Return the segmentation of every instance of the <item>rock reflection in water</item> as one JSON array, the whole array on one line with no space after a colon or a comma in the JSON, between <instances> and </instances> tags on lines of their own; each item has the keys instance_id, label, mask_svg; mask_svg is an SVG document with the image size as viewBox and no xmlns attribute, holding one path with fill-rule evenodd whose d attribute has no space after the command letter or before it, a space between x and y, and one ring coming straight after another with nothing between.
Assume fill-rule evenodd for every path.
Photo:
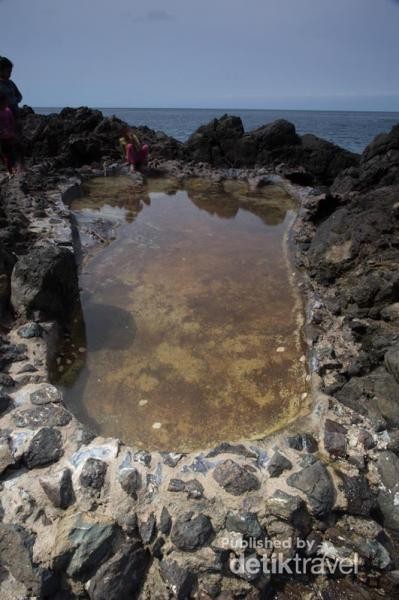
<instances>
[{"instance_id":1,"label":"rock reflection in water","mask_svg":"<svg viewBox=\"0 0 399 600\"><path fill-rule=\"evenodd\" d=\"M186 450L205 447L220 441L257 437L284 426L306 408L301 399L306 387L300 338L301 306L290 279L289 266L284 248L284 238L294 214L294 203L281 189L270 185L255 193L239 182L212 183L194 179L186 181L184 189L174 180L150 180L144 191L135 191L128 178L97 179L89 184L88 195L72 204L82 231L99 222L112 224L114 240L104 248L88 255L81 272L82 302L87 341L86 362L72 382L67 370L63 372L67 400L79 418L92 422L100 433L119 437L126 442L149 448Z\"/></svg>"}]
</instances>

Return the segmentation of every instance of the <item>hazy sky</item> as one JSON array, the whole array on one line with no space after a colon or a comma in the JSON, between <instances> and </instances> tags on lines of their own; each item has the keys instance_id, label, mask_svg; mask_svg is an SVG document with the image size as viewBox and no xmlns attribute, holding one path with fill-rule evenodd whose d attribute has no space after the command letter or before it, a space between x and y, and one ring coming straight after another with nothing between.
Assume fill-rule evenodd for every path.
<instances>
[{"instance_id":1,"label":"hazy sky","mask_svg":"<svg viewBox=\"0 0 399 600\"><path fill-rule=\"evenodd\" d=\"M33 106L87 105L118 107L149 107L282 108L399 110L399 0L179 0L139 2L132 0L0 0L0 54L8 56L15 63L14 78L23 93L25 102Z\"/></svg>"}]
</instances>

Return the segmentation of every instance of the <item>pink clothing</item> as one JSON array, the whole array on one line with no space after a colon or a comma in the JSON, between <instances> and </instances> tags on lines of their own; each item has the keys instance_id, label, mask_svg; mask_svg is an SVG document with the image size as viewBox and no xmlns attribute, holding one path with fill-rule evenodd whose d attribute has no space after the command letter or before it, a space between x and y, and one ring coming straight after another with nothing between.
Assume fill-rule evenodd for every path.
<instances>
[{"instance_id":1,"label":"pink clothing","mask_svg":"<svg viewBox=\"0 0 399 600\"><path fill-rule=\"evenodd\" d=\"M4 107L6 108L0 109L0 140L10 140L15 139L16 135L15 119L11 110L9 107Z\"/></svg>"},{"instance_id":2,"label":"pink clothing","mask_svg":"<svg viewBox=\"0 0 399 600\"><path fill-rule=\"evenodd\" d=\"M126 145L126 158L129 164L136 166L145 165L147 162L149 150L149 146L146 144L142 145L140 149L136 151L134 144L130 143Z\"/></svg>"}]
</instances>

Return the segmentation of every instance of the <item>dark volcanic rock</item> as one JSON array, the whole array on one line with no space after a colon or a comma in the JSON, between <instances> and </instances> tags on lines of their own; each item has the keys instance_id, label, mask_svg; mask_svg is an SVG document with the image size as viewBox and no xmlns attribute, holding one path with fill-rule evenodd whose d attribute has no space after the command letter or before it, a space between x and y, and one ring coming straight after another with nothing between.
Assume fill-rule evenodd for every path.
<instances>
[{"instance_id":1,"label":"dark volcanic rock","mask_svg":"<svg viewBox=\"0 0 399 600\"><path fill-rule=\"evenodd\" d=\"M75 108L65 108L59 114L45 115L36 114L30 109L21 110L21 118L29 162L42 162L46 160L56 168L69 167L78 167L95 163L100 163L104 160L113 161L122 159L118 144L118 140L127 124L115 117L104 117L100 111L85 107ZM179 158L182 144L161 132L156 132L146 127L139 127L135 129L143 143L149 144L152 158L161 157L165 159L172 159Z\"/></svg>"},{"instance_id":2,"label":"dark volcanic rock","mask_svg":"<svg viewBox=\"0 0 399 600\"><path fill-rule=\"evenodd\" d=\"M318 444L314 437L310 434L306 433L298 434L292 436L287 437L287 443L289 447L299 451L305 450L310 453L315 453L318 449Z\"/></svg>"},{"instance_id":3,"label":"dark volcanic rock","mask_svg":"<svg viewBox=\"0 0 399 600\"><path fill-rule=\"evenodd\" d=\"M194 517L192 512L181 515L172 526L171 535L171 540L178 549L185 551L194 551L208 544L214 532L210 519L205 514L200 514Z\"/></svg>"},{"instance_id":4,"label":"dark volcanic rock","mask_svg":"<svg viewBox=\"0 0 399 600\"><path fill-rule=\"evenodd\" d=\"M333 456L338 457L346 457L346 436L347 432L346 428L337 422L327 419L325 423L324 434L324 445L328 453Z\"/></svg>"},{"instance_id":5,"label":"dark volcanic rock","mask_svg":"<svg viewBox=\"0 0 399 600\"><path fill-rule=\"evenodd\" d=\"M134 498L137 498L137 493L142 485L141 477L140 473L137 469L132 467L133 468L125 468L121 469L118 478L119 478L119 482L122 488L126 493Z\"/></svg>"},{"instance_id":6,"label":"dark volcanic rock","mask_svg":"<svg viewBox=\"0 0 399 600\"><path fill-rule=\"evenodd\" d=\"M140 590L148 567L150 562L150 555L138 542L131 544L124 544L109 561L103 564L91 580L88 591L91 600L121 600L124 598L136 598Z\"/></svg>"},{"instance_id":7,"label":"dark volcanic rock","mask_svg":"<svg viewBox=\"0 0 399 600\"><path fill-rule=\"evenodd\" d=\"M13 378L9 375L5 373L0 373L0 385L7 388L13 387L15 386L15 382Z\"/></svg>"},{"instance_id":8,"label":"dark volcanic rock","mask_svg":"<svg viewBox=\"0 0 399 600\"><path fill-rule=\"evenodd\" d=\"M156 519L154 513L151 513L146 521L139 521L139 530L142 540L144 544L149 544L153 539L155 537L157 528L156 523Z\"/></svg>"},{"instance_id":9,"label":"dark volcanic rock","mask_svg":"<svg viewBox=\"0 0 399 600\"><path fill-rule=\"evenodd\" d=\"M18 331L18 335L23 338L28 339L30 338L41 337L43 333L43 328L37 323L33 322L22 326Z\"/></svg>"},{"instance_id":10,"label":"dark volcanic rock","mask_svg":"<svg viewBox=\"0 0 399 600\"><path fill-rule=\"evenodd\" d=\"M365 150L362 155L357 169L342 170L338 175L332 187L333 194L344 194L350 191L368 191L374 188L395 185L399 185L399 124L392 128L391 132L378 135Z\"/></svg>"},{"instance_id":11,"label":"dark volcanic rock","mask_svg":"<svg viewBox=\"0 0 399 600\"><path fill-rule=\"evenodd\" d=\"M168 559L161 560L160 569L162 577L173 591L173 595L179 600L185 600L191 597L191 593L196 582L196 578L191 569L180 566L176 561Z\"/></svg>"},{"instance_id":12,"label":"dark volcanic rock","mask_svg":"<svg viewBox=\"0 0 399 600\"><path fill-rule=\"evenodd\" d=\"M44 597L43 580L43 574L40 569L34 567L32 557L32 549L35 540L33 535L26 530L16 525L6 524L0 524L0 564L11 572L16 581L24 585L27 589L29 597Z\"/></svg>"},{"instance_id":13,"label":"dark volcanic rock","mask_svg":"<svg viewBox=\"0 0 399 600\"><path fill-rule=\"evenodd\" d=\"M231 460L226 460L218 465L214 470L212 475L216 482L229 493L236 496L255 490L259 489L260 485L259 479L243 467Z\"/></svg>"},{"instance_id":14,"label":"dark volcanic rock","mask_svg":"<svg viewBox=\"0 0 399 600\"><path fill-rule=\"evenodd\" d=\"M196 479L185 481L178 479L171 479L168 486L168 491L175 492L186 492L189 498L199 499L203 497L204 488L200 482Z\"/></svg>"},{"instance_id":15,"label":"dark volcanic rock","mask_svg":"<svg viewBox=\"0 0 399 600\"><path fill-rule=\"evenodd\" d=\"M225 528L229 531L238 532L248 537L257 539L262 538L265 534L261 526L255 513L250 513L248 512L237 514L229 512L226 518Z\"/></svg>"},{"instance_id":16,"label":"dark volcanic rock","mask_svg":"<svg viewBox=\"0 0 399 600\"><path fill-rule=\"evenodd\" d=\"M286 521L298 530L302 532L309 532L311 519L306 507L305 502L298 496L292 496L280 490L277 490L271 497L266 500L266 515L272 515L276 517L280 520Z\"/></svg>"},{"instance_id":17,"label":"dark volcanic rock","mask_svg":"<svg viewBox=\"0 0 399 600\"><path fill-rule=\"evenodd\" d=\"M239 166L237 163L237 158L239 154L239 146L244 133L243 123L239 117L230 116L226 114L219 119L214 119L209 123L200 127L191 135L186 144L185 152L193 160L199 162L205 162L215 166Z\"/></svg>"},{"instance_id":18,"label":"dark volcanic rock","mask_svg":"<svg viewBox=\"0 0 399 600\"><path fill-rule=\"evenodd\" d=\"M25 462L28 468L31 469L50 464L59 460L63 453L62 442L62 437L60 431L48 427L44 427L37 432L33 438L25 455Z\"/></svg>"},{"instance_id":19,"label":"dark volcanic rock","mask_svg":"<svg viewBox=\"0 0 399 600\"><path fill-rule=\"evenodd\" d=\"M107 470L107 464L103 461L99 459L95 458L88 458L85 462L79 477L79 481L82 486L86 488L91 488L96 490L100 490L103 487Z\"/></svg>"},{"instance_id":20,"label":"dark volcanic rock","mask_svg":"<svg viewBox=\"0 0 399 600\"><path fill-rule=\"evenodd\" d=\"M366 316L371 308L374 314L388 304L396 302L399 297L399 276L394 268L388 266L377 271L374 264L375 254L378 248L380 262L385 258L387 263L398 260L399 251L394 243L395 235L395 221L391 218L387 218L398 198L399 186L377 190L359 195L348 204L338 209L318 226L307 255L311 274L321 283L330 283L359 263L362 267L362 276L357 275L350 287L351 295L347 300L359 304ZM368 262L372 265L369 270L364 270Z\"/></svg>"},{"instance_id":21,"label":"dark volcanic rock","mask_svg":"<svg viewBox=\"0 0 399 600\"><path fill-rule=\"evenodd\" d=\"M46 405L42 406L38 406L33 408L13 412L13 419L17 427L36 428L43 426L51 427L58 426L65 426L71 421L72 415L61 406Z\"/></svg>"},{"instance_id":22,"label":"dark volcanic rock","mask_svg":"<svg viewBox=\"0 0 399 600\"><path fill-rule=\"evenodd\" d=\"M377 466L383 486L379 491L378 500L378 505L384 520L384 526L399 532L399 506L397 499L399 492L399 457L391 451L379 452L377 459Z\"/></svg>"},{"instance_id":23,"label":"dark volcanic rock","mask_svg":"<svg viewBox=\"0 0 399 600\"><path fill-rule=\"evenodd\" d=\"M0 391L0 416L2 415L9 410L13 406L13 402L10 396L4 392Z\"/></svg>"},{"instance_id":24,"label":"dark volcanic rock","mask_svg":"<svg viewBox=\"0 0 399 600\"><path fill-rule=\"evenodd\" d=\"M353 515L368 516L376 504L376 499L370 489L367 479L362 475L350 477L343 473L340 473L343 484L343 489L347 502L347 512Z\"/></svg>"},{"instance_id":25,"label":"dark volcanic rock","mask_svg":"<svg viewBox=\"0 0 399 600\"><path fill-rule=\"evenodd\" d=\"M160 532L166 535L168 535L170 532L172 524L172 520L170 515L169 512L166 507L163 507L160 517L160 521L159 526Z\"/></svg>"},{"instance_id":26,"label":"dark volcanic rock","mask_svg":"<svg viewBox=\"0 0 399 600\"><path fill-rule=\"evenodd\" d=\"M399 347L394 347L387 351L384 358L386 368L389 372L395 379L399 384Z\"/></svg>"},{"instance_id":27,"label":"dark volcanic rock","mask_svg":"<svg viewBox=\"0 0 399 600\"><path fill-rule=\"evenodd\" d=\"M11 273L16 260L14 256L4 248L0 248L0 318L8 311L9 307L11 288L10 282L11 280Z\"/></svg>"},{"instance_id":28,"label":"dark volcanic rock","mask_svg":"<svg viewBox=\"0 0 399 600\"><path fill-rule=\"evenodd\" d=\"M279 477L284 471L292 468L292 463L284 456L280 452L275 452L268 465L267 469L271 477Z\"/></svg>"},{"instance_id":29,"label":"dark volcanic rock","mask_svg":"<svg viewBox=\"0 0 399 600\"><path fill-rule=\"evenodd\" d=\"M310 506L314 515L319 518L326 517L333 507L335 496L335 490L330 476L327 470L320 461L315 461L314 463L304 467L302 470L289 476L286 482L291 486L300 490L306 494Z\"/></svg>"},{"instance_id":30,"label":"dark volcanic rock","mask_svg":"<svg viewBox=\"0 0 399 600\"><path fill-rule=\"evenodd\" d=\"M206 456L208 458L214 457L224 453L238 455L250 458L257 458L257 454L246 447L242 444L238 444L234 445L227 442L223 442L210 451Z\"/></svg>"},{"instance_id":31,"label":"dark volcanic rock","mask_svg":"<svg viewBox=\"0 0 399 600\"><path fill-rule=\"evenodd\" d=\"M76 549L67 570L68 575L76 579L83 581L87 581L94 573L98 572L100 566L113 552L113 547L112 543L117 535L117 527L112 524L90 524L83 521L78 521L75 527L70 531L69 536L71 542Z\"/></svg>"},{"instance_id":32,"label":"dark volcanic rock","mask_svg":"<svg viewBox=\"0 0 399 600\"><path fill-rule=\"evenodd\" d=\"M35 405L43 405L53 403L57 403L62 401L62 395L60 391L55 387L49 384L44 384L40 386L41 387L30 394L30 401Z\"/></svg>"},{"instance_id":33,"label":"dark volcanic rock","mask_svg":"<svg viewBox=\"0 0 399 600\"><path fill-rule=\"evenodd\" d=\"M12 303L16 310L29 318L37 310L47 318L56 318L62 323L68 322L77 303L79 298L78 282L74 255L64 247L49 246L34 249L27 255L19 258L12 274Z\"/></svg>"},{"instance_id":34,"label":"dark volcanic rock","mask_svg":"<svg viewBox=\"0 0 399 600\"><path fill-rule=\"evenodd\" d=\"M55 507L65 509L73 503L75 499L74 494L70 469L66 468L51 476L40 478L40 483L47 496Z\"/></svg>"}]
</instances>

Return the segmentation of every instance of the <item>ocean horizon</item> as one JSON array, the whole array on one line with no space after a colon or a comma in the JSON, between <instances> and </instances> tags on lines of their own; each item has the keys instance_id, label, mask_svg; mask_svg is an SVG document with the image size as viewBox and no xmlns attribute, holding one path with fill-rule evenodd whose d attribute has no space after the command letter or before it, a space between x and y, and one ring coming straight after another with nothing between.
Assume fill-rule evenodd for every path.
<instances>
[{"instance_id":1,"label":"ocean horizon","mask_svg":"<svg viewBox=\"0 0 399 600\"><path fill-rule=\"evenodd\" d=\"M136 108L114 107L92 107L102 111L105 116L114 115L132 126L145 126L158 131L162 131L182 142L186 141L193 132L200 126L227 113L242 118L245 131L250 131L278 119L284 118L294 123L299 134L309 133L325 139L354 152L361 153L377 134L389 132L393 126L399 123L399 112L374 111L312 110L270 109L216 108ZM48 114L60 112L61 107L34 107L35 111L41 114Z\"/></svg>"}]
</instances>

